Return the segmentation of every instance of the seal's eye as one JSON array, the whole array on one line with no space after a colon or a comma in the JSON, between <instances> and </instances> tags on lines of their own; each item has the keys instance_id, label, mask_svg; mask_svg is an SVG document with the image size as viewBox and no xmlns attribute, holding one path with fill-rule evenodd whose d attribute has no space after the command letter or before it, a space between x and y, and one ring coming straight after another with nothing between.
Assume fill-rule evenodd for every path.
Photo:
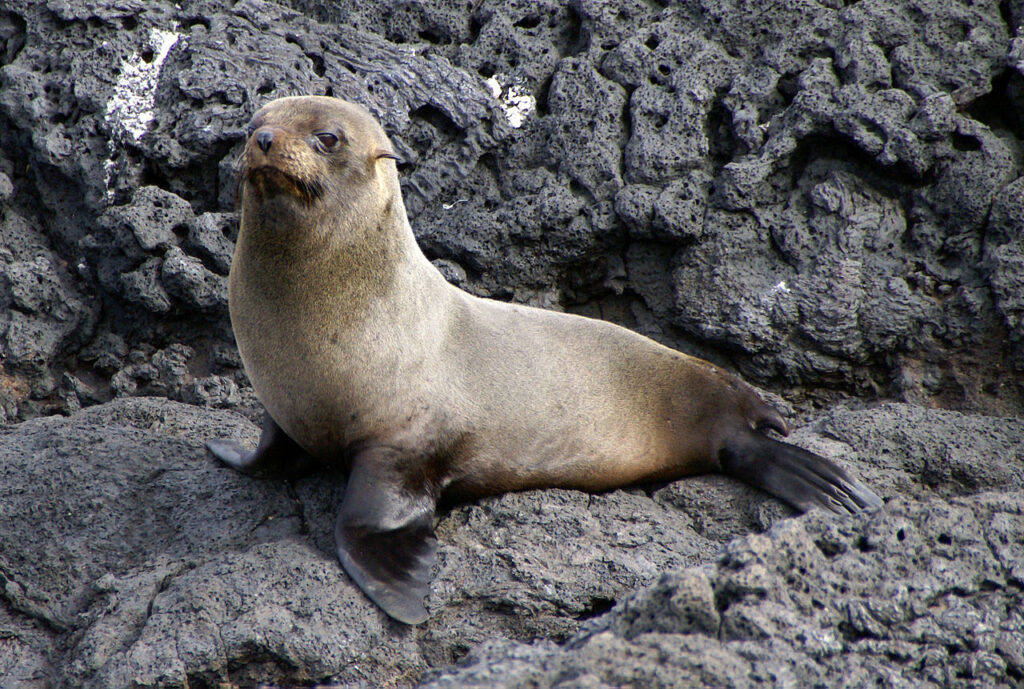
<instances>
[{"instance_id":1,"label":"seal's eye","mask_svg":"<svg viewBox=\"0 0 1024 689\"><path fill-rule=\"evenodd\" d=\"M321 132L314 134L317 140L321 149L325 151L330 151L336 148L339 142L338 136L333 133L327 132Z\"/></svg>"},{"instance_id":2,"label":"seal's eye","mask_svg":"<svg viewBox=\"0 0 1024 689\"><path fill-rule=\"evenodd\" d=\"M245 129L245 138L247 139L251 137L255 131L256 127L252 124L249 124Z\"/></svg>"}]
</instances>

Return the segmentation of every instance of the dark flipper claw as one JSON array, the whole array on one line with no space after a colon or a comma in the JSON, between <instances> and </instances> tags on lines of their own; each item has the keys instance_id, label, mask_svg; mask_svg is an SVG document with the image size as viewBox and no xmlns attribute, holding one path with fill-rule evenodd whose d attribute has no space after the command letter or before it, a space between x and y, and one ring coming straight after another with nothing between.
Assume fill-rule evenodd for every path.
<instances>
[{"instance_id":1,"label":"dark flipper claw","mask_svg":"<svg viewBox=\"0 0 1024 689\"><path fill-rule=\"evenodd\" d=\"M881 506L883 501L864 484L850 475L830 460L788 443L782 442L750 430L737 440L729 440L719 454L722 472L758 487L803 511L816 507L821 507L840 514L852 513Z\"/></svg>"}]
</instances>

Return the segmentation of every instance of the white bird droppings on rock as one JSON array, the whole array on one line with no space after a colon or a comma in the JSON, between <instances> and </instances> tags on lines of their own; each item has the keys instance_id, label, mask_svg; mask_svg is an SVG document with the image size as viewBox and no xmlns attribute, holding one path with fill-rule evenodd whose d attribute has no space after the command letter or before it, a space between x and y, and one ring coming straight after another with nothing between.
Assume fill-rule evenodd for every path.
<instances>
[{"instance_id":1,"label":"white bird droppings on rock","mask_svg":"<svg viewBox=\"0 0 1024 689\"><path fill-rule=\"evenodd\" d=\"M170 51L178 41L182 34L157 28L151 28L148 43L154 57L147 61L142 53L135 52L120 64L120 76L105 110L105 119L113 131L122 136L128 136L132 142L138 142L147 131L154 117L154 102L161 69ZM111 183L116 165L115 161L116 145L113 138L107 143L110 155L104 165L108 197L112 196Z\"/></svg>"},{"instance_id":2,"label":"white bird droppings on rock","mask_svg":"<svg viewBox=\"0 0 1024 689\"><path fill-rule=\"evenodd\" d=\"M129 59L122 61L120 69L121 76L115 87L114 93L107 105L106 114L107 122L120 127L137 141L146 133L149 124L154 118L153 108L158 80L162 66L170 51L182 35L175 32L152 28L149 37L149 45L153 52L153 58L147 62L140 53L133 53Z\"/></svg>"},{"instance_id":3,"label":"white bird droppings on rock","mask_svg":"<svg viewBox=\"0 0 1024 689\"><path fill-rule=\"evenodd\" d=\"M527 117L536 110L536 99L517 84L502 84L498 77L502 75L495 75L486 80L486 84L494 98L500 101L510 127L517 128L521 127Z\"/></svg>"}]
</instances>

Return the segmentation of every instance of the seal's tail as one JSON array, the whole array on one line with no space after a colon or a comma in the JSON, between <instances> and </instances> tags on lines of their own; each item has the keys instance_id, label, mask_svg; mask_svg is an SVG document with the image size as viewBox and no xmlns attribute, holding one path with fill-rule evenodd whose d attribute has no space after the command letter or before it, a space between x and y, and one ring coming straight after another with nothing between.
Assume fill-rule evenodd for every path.
<instances>
[{"instance_id":1,"label":"seal's tail","mask_svg":"<svg viewBox=\"0 0 1024 689\"><path fill-rule=\"evenodd\" d=\"M881 506L883 501L864 484L827 459L791 444L779 441L753 430L739 433L736 438L726 443L719 455L722 472L762 489L803 511L819 506L842 515Z\"/></svg>"}]
</instances>

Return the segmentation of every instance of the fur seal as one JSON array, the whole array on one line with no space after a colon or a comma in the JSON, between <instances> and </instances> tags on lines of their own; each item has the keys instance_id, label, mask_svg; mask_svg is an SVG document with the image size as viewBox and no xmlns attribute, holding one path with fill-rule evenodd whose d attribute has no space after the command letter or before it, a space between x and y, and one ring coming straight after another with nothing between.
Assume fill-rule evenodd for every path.
<instances>
[{"instance_id":1,"label":"fur seal","mask_svg":"<svg viewBox=\"0 0 1024 689\"><path fill-rule=\"evenodd\" d=\"M440 495L464 498L538 487L566 487L592 491L716 471L744 480L804 510L818 505L843 514L882 504L872 491L828 460L764 434L767 428L786 435L787 423L746 384L709 363L675 351L609 322L474 297L449 284L418 248L405 211L391 145L379 123L361 106L326 97L289 97L270 102L254 115L242 160L240 229L229 276L229 314L243 363L266 413L259 445L253 452L221 439L207 442L210 451L224 463L247 474L293 478L321 465L340 465L350 473L336 521L336 550L344 569L369 597L394 619L414 625L428 618L423 602L436 549L432 522Z\"/></svg>"}]
</instances>

